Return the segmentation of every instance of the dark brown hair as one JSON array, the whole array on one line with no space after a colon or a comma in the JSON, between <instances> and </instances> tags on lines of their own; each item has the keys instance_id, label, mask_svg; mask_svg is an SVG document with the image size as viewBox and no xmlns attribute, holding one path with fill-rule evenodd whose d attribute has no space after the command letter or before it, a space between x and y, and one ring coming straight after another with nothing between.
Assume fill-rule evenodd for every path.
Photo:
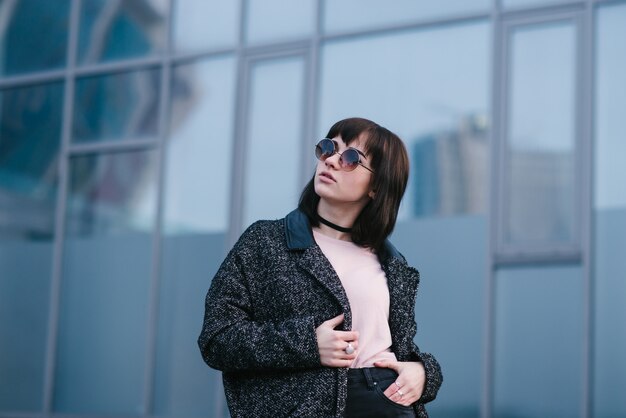
<instances>
[{"instance_id":1,"label":"dark brown hair","mask_svg":"<svg viewBox=\"0 0 626 418\"><path fill-rule=\"evenodd\" d=\"M364 150L370 160L370 165L374 172L372 180L372 188L375 192L375 197L367 203L355 221L352 227L351 238L354 243L380 251L386 239L394 229L400 203L406 188L409 172L409 162L406 148L399 137L387 129L369 120L361 118L348 118L335 123L325 136L332 139L339 135L346 145L360 138L364 140ZM317 213L317 208L320 198L314 190L314 176L304 188L299 201L299 207L308 217L313 226L318 226Z\"/></svg>"}]
</instances>

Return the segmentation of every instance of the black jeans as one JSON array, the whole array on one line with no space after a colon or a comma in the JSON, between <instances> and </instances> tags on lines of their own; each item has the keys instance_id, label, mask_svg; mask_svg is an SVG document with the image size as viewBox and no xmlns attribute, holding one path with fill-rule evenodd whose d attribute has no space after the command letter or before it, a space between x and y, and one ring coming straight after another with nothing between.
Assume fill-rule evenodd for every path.
<instances>
[{"instance_id":1,"label":"black jeans","mask_svg":"<svg viewBox=\"0 0 626 418\"><path fill-rule=\"evenodd\" d=\"M383 392L395 381L398 375L394 370L383 368L372 368L349 369L348 374L348 389L346 413L346 418L365 418L370 417L374 418L391 417L416 417L413 407L408 407L398 404L387 398Z\"/></svg>"}]
</instances>

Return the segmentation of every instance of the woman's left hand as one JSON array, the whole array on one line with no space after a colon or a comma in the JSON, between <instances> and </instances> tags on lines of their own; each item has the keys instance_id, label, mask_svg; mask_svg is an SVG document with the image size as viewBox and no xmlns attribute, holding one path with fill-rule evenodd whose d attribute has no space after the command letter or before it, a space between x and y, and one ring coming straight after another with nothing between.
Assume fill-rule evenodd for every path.
<instances>
[{"instance_id":1,"label":"woman's left hand","mask_svg":"<svg viewBox=\"0 0 626 418\"><path fill-rule=\"evenodd\" d=\"M388 368L392 369L398 373L396 381L389 386L383 393L394 402L405 406L409 406L415 402L421 397L424 387L426 379L425 370L423 364L419 362L402 362L385 360L376 362L375 361L374 366L384 368Z\"/></svg>"}]
</instances>

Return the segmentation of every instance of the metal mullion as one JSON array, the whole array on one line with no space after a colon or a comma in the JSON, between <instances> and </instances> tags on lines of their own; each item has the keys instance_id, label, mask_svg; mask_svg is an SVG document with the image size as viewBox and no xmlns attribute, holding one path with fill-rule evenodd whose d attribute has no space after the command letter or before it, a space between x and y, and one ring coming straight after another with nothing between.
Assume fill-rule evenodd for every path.
<instances>
[{"instance_id":1,"label":"metal mullion","mask_svg":"<svg viewBox=\"0 0 626 418\"><path fill-rule=\"evenodd\" d=\"M470 23L487 20L491 17L490 11L481 12L453 15L446 17L427 19L420 19L401 24L380 26L372 29L361 29L343 32L327 33L320 34L322 41L328 41L345 40L353 38L376 36L411 30L417 30L435 28L439 28L445 26Z\"/></svg>"},{"instance_id":2,"label":"metal mullion","mask_svg":"<svg viewBox=\"0 0 626 418\"><path fill-rule=\"evenodd\" d=\"M153 67L159 67L165 59L162 55L160 56L153 56L121 61L108 62L95 64L85 65L75 68L74 72L77 77L100 75L123 72L128 72Z\"/></svg>"},{"instance_id":3,"label":"metal mullion","mask_svg":"<svg viewBox=\"0 0 626 418\"><path fill-rule=\"evenodd\" d=\"M288 54L289 51L299 51L308 49L310 45L310 39L305 39L277 44L257 45L245 48L246 54L247 57L256 56L254 57L266 56L270 57L276 55L283 55Z\"/></svg>"},{"instance_id":4,"label":"metal mullion","mask_svg":"<svg viewBox=\"0 0 626 418\"><path fill-rule=\"evenodd\" d=\"M246 89L245 83L246 77L246 71L244 60L244 45L246 30L247 2L243 0L234 0L239 2L239 27L237 43L235 51L236 59L236 73L235 96L233 114L233 135L231 159L231 168L230 179L231 183L229 200L230 206L227 232L225 238L224 255L237 240L241 222L241 213L244 167L240 154L243 150L242 132L245 119L245 104L244 100ZM215 379L214 394L213 416L218 417L223 417L223 407L224 393L221 379Z\"/></svg>"},{"instance_id":5,"label":"metal mullion","mask_svg":"<svg viewBox=\"0 0 626 418\"><path fill-rule=\"evenodd\" d=\"M593 271L594 265L593 252L594 234L593 217L594 141L595 77L595 9L593 0L587 0L582 25L582 54L580 61L582 77L581 112L582 117L580 154L581 158L580 170L582 174L580 203L581 207L581 234L580 239L583 258L583 274L585 298L583 307L584 315L583 331L585 340L584 349L583 389L582 410L583 417L593 417L594 395L593 397L594 379L593 357L594 353L594 298Z\"/></svg>"},{"instance_id":6,"label":"metal mullion","mask_svg":"<svg viewBox=\"0 0 626 418\"><path fill-rule=\"evenodd\" d=\"M233 132L234 137L231 170L231 187L229 228L225 247L231 248L239 237L243 216L243 195L245 188L245 144L247 115L248 111L246 100L248 96L248 76L249 68L244 46L246 32L247 10L248 6L246 0L240 0L240 19L239 36L237 50L237 74L235 106L235 124Z\"/></svg>"},{"instance_id":7,"label":"metal mullion","mask_svg":"<svg viewBox=\"0 0 626 418\"><path fill-rule=\"evenodd\" d=\"M53 70L15 76L5 77L0 78L0 89L19 87L27 85L38 84L60 81L64 80L67 72L64 68L60 70Z\"/></svg>"},{"instance_id":8,"label":"metal mullion","mask_svg":"<svg viewBox=\"0 0 626 418\"><path fill-rule=\"evenodd\" d=\"M573 1L563 0L558 2L546 3L539 3L528 6L517 6L506 8L501 11L502 17L505 19L520 14L539 14L543 15L565 10L582 10L584 7L587 0L581 0Z\"/></svg>"},{"instance_id":9,"label":"metal mullion","mask_svg":"<svg viewBox=\"0 0 626 418\"><path fill-rule=\"evenodd\" d=\"M258 49L246 51L246 55L244 60L247 66L253 66L255 63L275 59L304 56L307 55L309 48L309 43L303 44L293 45L289 48L277 49L272 48L270 49Z\"/></svg>"},{"instance_id":10,"label":"metal mullion","mask_svg":"<svg viewBox=\"0 0 626 418\"><path fill-rule=\"evenodd\" d=\"M577 22L583 9L581 5L576 4L571 7L566 7L552 8L550 12L546 12L538 13L534 10L525 10L515 14L511 13L502 17L503 23L509 28L514 28L522 26L563 21L571 20L575 23Z\"/></svg>"},{"instance_id":11,"label":"metal mullion","mask_svg":"<svg viewBox=\"0 0 626 418\"><path fill-rule=\"evenodd\" d=\"M594 4L598 6L613 5L626 4L626 0L592 0L592 4Z\"/></svg>"},{"instance_id":12,"label":"metal mullion","mask_svg":"<svg viewBox=\"0 0 626 418\"><path fill-rule=\"evenodd\" d=\"M157 150L157 189L156 208L153 233L151 278L149 295L148 314L148 329L146 337L146 347L147 351L144 368L144 378L143 405L144 415L153 415L157 344L160 297L162 242L162 231L166 153L165 144L167 140L169 125L170 78L172 63L170 59L171 47L171 36L173 0L167 0L166 9L166 44L161 65L161 91L158 115L159 119Z\"/></svg>"},{"instance_id":13,"label":"metal mullion","mask_svg":"<svg viewBox=\"0 0 626 418\"><path fill-rule=\"evenodd\" d=\"M306 145L309 137L308 133L309 131L309 119L312 91L309 89L313 86L310 81L311 75L311 64L312 60L309 47L302 55L303 63L303 82L301 88L303 96L302 108L300 112L301 116L300 137L300 152L301 158L306 158L307 153L306 150L309 149ZM300 189L303 187L306 181L306 175L301 177L301 185ZM301 172L305 166L301 164ZM298 203L294 202L294 207Z\"/></svg>"},{"instance_id":14,"label":"metal mullion","mask_svg":"<svg viewBox=\"0 0 626 418\"><path fill-rule=\"evenodd\" d=\"M499 74L498 81L499 85L498 134L498 140L496 150L496 155L497 159L494 163L495 171L497 174L496 184L497 195L494 205L496 213L496 222L494 230L494 264L497 257L501 252L504 244L503 236L505 228L505 223L506 215L509 211L510 198L508 200L508 188L506 187L509 180L509 175L506 169L510 165L508 147L507 141L508 137L507 132L509 124L509 97L510 71L511 51L512 47L511 42L511 26L507 24L500 19L500 53Z\"/></svg>"},{"instance_id":15,"label":"metal mullion","mask_svg":"<svg viewBox=\"0 0 626 418\"><path fill-rule=\"evenodd\" d=\"M55 229L49 305L48 330L46 350L43 397L43 413L48 416L52 413L54 386L54 378L56 370L56 360L59 322L59 313L61 294L61 281L63 265L63 248L65 236L65 215L69 181L69 148L71 140L71 127L74 102L74 95L75 81L72 71L75 66L78 33L80 0L71 0L68 38L67 67L64 90L61 141L58 171L58 182L59 186L56 197Z\"/></svg>"},{"instance_id":16,"label":"metal mullion","mask_svg":"<svg viewBox=\"0 0 626 418\"><path fill-rule=\"evenodd\" d=\"M159 143L158 139L150 138L136 138L132 139L119 141L120 140L108 140L100 142L76 143L68 145L67 153L71 156L104 152L117 152L140 149L157 147Z\"/></svg>"},{"instance_id":17,"label":"metal mullion","mask_svg":"<svg viewBox=\"0 0 626 418\"><path fill-rule=\"evenodd\" d=\"M495 304L496 300L495 285L495 251L497 247L498 205L499 187L498 152L502 136L500 135L502 106L502 91L503 84L501 80L503 64L502 27L500 16L500 0L493 0L491 10L492 35L491 44L491 69L492 73L490 105L491 125L489 137L490 162L488 170L488 177L489 181L487 217L488 221L486 261L487 265L485 281L485 304L484 309L485 327L483 341L483 388L480 403L480 418L490 418L493 414L493 390L495 354Z\"/></svg>"},{"instance_id":18,"label":"metal mullion","mask_svg":"<svg viewBox=\"0 0 626 418\"><path fill-rule=\"evenodd\" d=\"M305 113L307 115L304 120L305 122L301 156L301 183L304 185L310 178L314 167L314 163L310 152L313 145L311 141L316 136L317 124L317 109L319 97L319 86L321 38L323 19L323 0L317 0L315 12L315 29L310 41L307 70L307 79Z\"/></svg>"},{"instance_id":19,"label":"metal mullion","mask_svg":"<svg viewBox=\"0 0 626 418\"><path fill-rule=\"evenodd\" d=\"M498 268L505 268L517 266L554 265L579 265L582 261L582 256L580 252L572 252L570 253L536 254L495 254L494 261L494 265Z\"/></svg>"},{"instance_id":20,"label":"metal mullion","mask_svg":"<svg viewBox=\"0 0 626 418\"><path fill-rule=\"evenodd\" d=\"M184 64L190 62L197 61L205 59L213 59L236 54L237 52L236 48L223 48L225 49L210 50L206 50L180 53L170 56L170 60L172 61L174 65Z\"/></svg>"}]
</instances>

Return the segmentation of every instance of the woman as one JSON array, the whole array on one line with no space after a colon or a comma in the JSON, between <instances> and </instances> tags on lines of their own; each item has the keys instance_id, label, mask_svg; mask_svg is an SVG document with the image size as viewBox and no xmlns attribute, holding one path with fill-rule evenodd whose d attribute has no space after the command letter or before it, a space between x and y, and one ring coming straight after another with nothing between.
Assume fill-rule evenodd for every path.
<instances>
[{"instance_id":1,"label":"woman","mask_svg":"<svg viewBox=\"0 0 626 418\"><path fill-rule=\"evenodd\" d=\"M337 122L316 146L317 166L315 174L302 193L298 208L281 220L256 222L245 231L220 267L207 294L204 323L198 342L205 362L211 367L222 371L227 402L233 417L381 417L428 416L423 404L434 399L442 381L440 367L432 355L420 352L413 342L415 334L414 305L420 275L386 239L393 229L408 177L408 157L402 141L390 131L366 119L351 118Z\"/></svg>"}]
</instances>

